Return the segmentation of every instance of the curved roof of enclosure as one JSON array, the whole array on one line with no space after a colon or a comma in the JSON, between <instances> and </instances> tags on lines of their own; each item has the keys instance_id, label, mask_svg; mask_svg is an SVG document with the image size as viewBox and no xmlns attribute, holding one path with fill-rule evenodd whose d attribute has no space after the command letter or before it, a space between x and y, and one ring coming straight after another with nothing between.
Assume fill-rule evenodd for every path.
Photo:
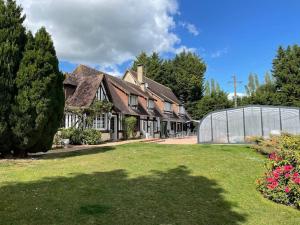
<instances>
[{"instance_id":1,"label":"curved roof of enclosure","mask_svg":"<svg viewBox=\"0 0 300 225\"><path fill-rule=\"evenodd\" d=\"M271 135L279 134L281 133L300 134L300 108L293 107L277 106L248 105L243 107L227 109L212 112L207 115L200 121L198 129L198 143L246 143L250 137L259 136L267 138Z\"/></svg>"}]
</instances>

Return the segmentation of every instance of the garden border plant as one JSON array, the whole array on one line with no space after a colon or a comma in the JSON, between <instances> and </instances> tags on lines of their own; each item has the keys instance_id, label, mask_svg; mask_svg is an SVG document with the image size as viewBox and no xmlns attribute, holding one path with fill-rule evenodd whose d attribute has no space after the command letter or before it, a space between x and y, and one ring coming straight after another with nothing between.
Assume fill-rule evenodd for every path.
<instances>
[{"instance_id":1,"label":"garden border plant","mask_svg":"<svg viewBox=\"0 0 300 225\"><path fill-rule=\"evenodd\" d=\"M259 191L263 194L263 196L275 202L291 206L300 209L300 136L291 135L287 134L283 134L282 136L274 136L267 140L263 140L257 145L253 148L264 154L269 153L268 160L266 163L266 172L263 177L257 180L257 187ZM270 152L271 148L274 151Z\"/></svg>"}]
</instances>

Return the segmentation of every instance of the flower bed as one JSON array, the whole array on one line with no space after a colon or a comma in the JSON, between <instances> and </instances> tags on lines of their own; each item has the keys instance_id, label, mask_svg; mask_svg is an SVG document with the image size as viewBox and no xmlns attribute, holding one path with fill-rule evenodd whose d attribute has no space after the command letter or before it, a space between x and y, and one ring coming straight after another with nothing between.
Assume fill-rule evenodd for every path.
<instances>
[{"instance_id":1,"label":"flower bed","mask_svg":"<svg viewBox=\"0 0 300 225\"><path fill-rule=\"evenodd\" d=\"M300 207L300 141L300 137L298 136L284 135L277 138L277 146L273 146L275 151L269 154L269 158L266 167L267 171L262 178L257 180L258 190L267 198L279 203L287 205L293 206L299 209Z\"/></svg>"}]
</instances>

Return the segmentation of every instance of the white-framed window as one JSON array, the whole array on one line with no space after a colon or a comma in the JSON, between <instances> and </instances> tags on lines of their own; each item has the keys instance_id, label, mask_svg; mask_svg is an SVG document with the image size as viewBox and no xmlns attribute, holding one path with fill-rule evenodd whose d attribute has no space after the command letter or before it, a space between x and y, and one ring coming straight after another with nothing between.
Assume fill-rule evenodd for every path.
<instances>
[{"instance_id":1,"label":"white-framed window","mask_svg":"<svg viewBox=\"0 0 300 225\"><path fill-rule=\"evenodd\" d=\"M154 101L152 99L148 99L148 108L149 110L153 110L154 108Z\"/></svg>"},{"instance_id":2,"label":"white-framed window","mask_svg":"<svg viewBox=\"0 0 300 225\"><path fill-rule=\"evenodd\" d=\"M173 111L172 110L172 103L168 102L164 102L164 111L169 112Z\"/></svg>"},{"instance_id":3,"label":"white-framed window","mask_svg":"<svg viewBox=\"0 0 300 225\"><path fill-rule=\"evenodd\" d=\"M185 115L183 114L185 114L185 110L184 106L180 105L182 106L179 106L179 114Z\"/></svg>"},{"instance_id":4,"label":"white-framed window","mask_svg":"<svg viewBox=\"0 0 300 225\"><path fill-rule=\"evenodd\" d=\"M101 84L96 93L96 100L102 101L104 100L108 100L105 89L103 85L104 84Z\"/></svg>"},{"instance_id":5,"label":"white-framed window","mask_svg":"<svg viewBox=\"0 0 300 225\"><path fill-rule=\"evenodd\" d=\"M138 102L138 96L134 95L129 95L129 105L134 108L137 108Z\"/></svg>"},{"instance_id":6,"label":"white-framed window","mask_svg":"<svg viewBox=\"0 0 300 225\"><path fill-rule=\"evenodd\" d=\"M107 128L107 114L99 114L95 116L93 123L93 128L97 130L106 130Z\"/></svg>"}]
</instances>

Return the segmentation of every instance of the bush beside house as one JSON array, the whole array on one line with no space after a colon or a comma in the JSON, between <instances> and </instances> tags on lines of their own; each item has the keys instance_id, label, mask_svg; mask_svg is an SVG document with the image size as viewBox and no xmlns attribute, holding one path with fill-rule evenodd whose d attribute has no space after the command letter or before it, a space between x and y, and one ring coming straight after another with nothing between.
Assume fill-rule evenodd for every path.
<instances>
[{"instance_id":1,"label":"bush beside house","mask_svg":"<svg viewBox=\"0 0 300 225\"><path fill-rule=\"evenodd\" d=\"M266 172L263 177L257 180L257 185L258 189L265 197L278 203L279 203L295 207L299 209L300 207L300 136L294 136L286 134L279 137L273 137L269 140L265 141L261 141L258 148L256 145L255 149L261 152L266 153L270 152L270 148L274 150L269 154L269 158L266 164ZM263 151L260 149L265 149Z\"/></svg>"},{"instance_id":2,"label":"bush beside house","mask_svg":"<svg viewBox=\"0 0 300 225\"><path fill-rule=\"evenodd\" d=\"M124 136L124 139L135 138L136 136L137 131L136 130L137 125L137 121L136 117L130 116L131 117L127 117L123 119Z\"/></svg>"},{"instance_id":3,"label":"bush beside house","mask_svg":"<svg viewBox=\"0 0 300 225\"><path fill-rule=\"evenodd\" d=\"M93 129L87 129L81 130L83 129L68 128L70 129L62 129L56 134L54 143L58 145L64 141L62 140L69 139L69 143L75 145L80 145L84 144L91 145L96 145L101 143L102 142L101 137L102 135L100 131Z\"/></svg>"}]
</instances>

